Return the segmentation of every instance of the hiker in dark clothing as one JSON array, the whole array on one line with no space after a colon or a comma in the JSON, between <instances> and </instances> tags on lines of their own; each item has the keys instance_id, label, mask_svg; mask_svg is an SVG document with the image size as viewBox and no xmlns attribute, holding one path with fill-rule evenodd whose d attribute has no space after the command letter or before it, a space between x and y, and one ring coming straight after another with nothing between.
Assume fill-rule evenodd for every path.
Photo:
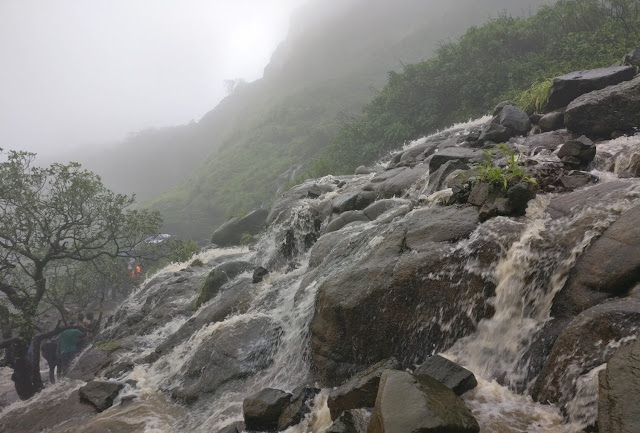
<instances>
[{"instance_id":1,"label":"hiker in dark clothing","mask_svg":"<svg viewBox=\"0 0 640 433\"><path fill-rule=\"evenodd\" d=\"M58 378L67 374L72 361L79 351L79 342L87 336L87 332L76 329L67 329L59 334L58 339Z\"/></svg>"},{"instance_id":2,"label":"hiker in dark clothing","mask_svg":"<svg viewBox=\"0 0 640 433\"><path fill-rule=\"evenodd\" d=\"M49 378L50 384L55 384L55 369L57 365L58 361L57 350L57 342L52 340L46 340L41 347L41 352L43 356L47 362L49 367Z\"/></svg>"}]
</instances>

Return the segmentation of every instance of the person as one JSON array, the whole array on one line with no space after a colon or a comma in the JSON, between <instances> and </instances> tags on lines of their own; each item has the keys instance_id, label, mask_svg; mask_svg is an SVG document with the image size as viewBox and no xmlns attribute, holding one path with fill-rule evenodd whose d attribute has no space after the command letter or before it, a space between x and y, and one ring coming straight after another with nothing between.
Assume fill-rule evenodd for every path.
<instances>
[{"instance_id":1,"label":"person","mask_svg":"<svg viewBox=\"0 0 640 433\"><path fill-rule=\"evenodd\" d=\"M65 376L67 373L72 361L79 350L79 342L86 337L87 333L86 331L82 331L78 329L67 329L59 334L58 339L58 377Z\"/></svg>"},{"instance_id":2,"label":"person","mask_svg":"<svg viewBox=\"0 0 640 433\"><path fill-rule=\"evenodd\" d=\"M93 312L87 312L84 316L84 321L83 319L82 326L84 326L86 328L91 329L92 325L93 325L94 317Z\"/></svg>"},{"instance_id":3,"label":"person","mask_svg":"<svg viewBox=\"0 0 640 433\"><path fill-rule=\"evenodd\" d=\"M56 341L49 339L44 342L41 347L42 356L44 357L48 364L49 368L49 378L50 384L55 384L55 369L58 363L57 350L58 345ZM59 366L58 369L59 372Z\"/></svg>"}]
</instances>

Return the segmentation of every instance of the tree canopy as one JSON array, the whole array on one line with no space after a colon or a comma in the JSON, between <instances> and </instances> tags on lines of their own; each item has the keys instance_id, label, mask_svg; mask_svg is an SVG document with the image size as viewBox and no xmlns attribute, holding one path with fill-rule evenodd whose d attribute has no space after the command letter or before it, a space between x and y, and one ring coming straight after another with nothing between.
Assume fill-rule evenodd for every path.
<instances>
[{"instance_id":1,"label":"tree canopy","mask_svg":"<svg viewBox=\"0 0 640 433\"><path fill-rule=\"evenodd\" d=\"M99 176L74 163L65 165L55 163L45 168L34 166L35 154L15 151L4 152L0 149L0 307L0 311L4 312L3 327L17 330L21 344L15 347L8 358L16 373L16 388L21 398L28 398L41 387L37 365L27 368L26 349L34 335L38 307L49 289L48 278L53 281L60 272L72 268L74 263L91 263L106 258L115 258L129 251L145 239L158 233L162 221L158 212L130 209L135 197L115 193L104 186Z\"/></svg>"}]
</instances>

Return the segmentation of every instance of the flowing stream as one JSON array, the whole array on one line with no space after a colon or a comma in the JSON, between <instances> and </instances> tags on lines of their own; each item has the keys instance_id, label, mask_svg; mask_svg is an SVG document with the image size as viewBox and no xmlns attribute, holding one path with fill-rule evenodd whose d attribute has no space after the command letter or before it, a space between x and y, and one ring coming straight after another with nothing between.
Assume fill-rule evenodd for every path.
<instances>
[{"instance_id":1,"label":"flowing stream","mask_svg":"<svg viewBox=\"0 0 640 433\"><path fill-rule=\"evenodd\" d=\"M233 422L242 420L242 401L248 395L267 387L289 391L312 380L309 358L309 330L314 311L317 290L323 281L358 259L348 256L336 269L308 281L309 252L304 243L315 222L310 203L315 200L332 200L336 194L330 193L318 198L310 198L291 212L290 217L270 229L254 248L216 249L200 253L197 257L206 264L227 256L261 265L283 264L257 286L247 307L216 322L202 326L153 364L141 363L119 377L118 381L135 381L125 387L112 408L92 418L51 426L50 432L113 431L122 432L215 432ZM526 216L516 219L498 217L480 225L470 237L455 246L452 254L466 257L465 266L469 272L485 276L496 284L495 296L488 300L495 309L493 317L479 321L475 332L455 342L443 355L467 367L477 375L479 386L464 396L464 400L477 418L483 432L578 432L595 419L595 409L597 369L581 377L579 400L569 408L568 421L555 406L536 404L528 395L533 379L529 376L530 340L549 319L553 297L563 286L580 253L625 210L639 202L640 182L627 179L625 192L617 197L586 205L570 218L552 219L546 210L553 195L541 195L530 204ZM180 405L170 398L171 390L183 385L185 373L216 336L229 334L232 339L257 323L274 330L270 337L252 339L254 358L235 351L233 355L259 366L258 373L222 384L216 392L202 396L192 405ZM210 305L219 301L220 294L192 315L178 314L146 333L132 336L131 349L120 353L120 361L137 361L152 353L156 347ZM153 300L163 286L147 284L153 280L167 279L187 268L189 263L171 265L150 278L120 306L118 318L105 333L126 327L126 321ZM314 408L301 424L291 428L287 432L323 432L331 423L326 401L328 390L324 389L315 399ZM63 380L44 391L32 401L15 403L0 411L0 419L14 410L28 409L47 399L65 399L84 382ZM488 242L499 244L501 252L499 261L482 266L477 257L482 246ZM296 255L293 261L281 261L283 234L287 232ZM373 222L342 229L343 236L356 238L365 231L375 229ZM604 150L631 144L640 145L640 136L619 139L599 146ZM195 295L194 290L171 300L176 305L191 303ZM356 185L366 183L373 175L363 175L347 181ZM454 131L480 125L486 118L472 123L454 127ZM202 280L210 267L192 271ZM598 172L604 182L617 178ZM333 183L335 179L327 176L317 183ZM249 272L235 279L250 278Z\"/></svg>"}]
</instances>

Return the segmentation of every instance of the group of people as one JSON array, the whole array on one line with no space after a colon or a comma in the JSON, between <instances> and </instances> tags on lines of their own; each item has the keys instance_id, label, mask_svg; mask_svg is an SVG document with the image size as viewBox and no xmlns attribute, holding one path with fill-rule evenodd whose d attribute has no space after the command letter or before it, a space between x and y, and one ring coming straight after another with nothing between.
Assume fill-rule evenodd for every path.
<instances>
[{"instance_id":1,"label":"group of people","mask_svg":"<svg viewBox=\"0 0 640 433\"><path fill-rule=\"evenodd\" d=\"M54 338L43 342L41 348L41 352L48 364L49 368L49 380L51 384L55 383L56 375L55 371L57 367L57 377L65 376L68 372L71 363L75 357L83 348L92 336L94 321L94 316L91 311L85 314L80 313L77 318L77 322L70 322L71 326L77 326L77 328L68 329L63 331Z\"/></svg>"}]
</instances>

